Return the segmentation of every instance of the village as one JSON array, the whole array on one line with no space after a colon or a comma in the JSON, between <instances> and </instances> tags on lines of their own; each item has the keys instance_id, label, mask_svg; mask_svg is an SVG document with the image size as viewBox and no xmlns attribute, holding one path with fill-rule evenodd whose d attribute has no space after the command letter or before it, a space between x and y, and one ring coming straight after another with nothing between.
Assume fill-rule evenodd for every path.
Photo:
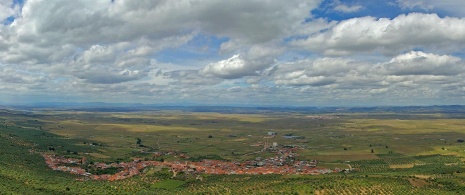
<instances>
[{"instance_id":1,"label":"village","mask_svg":"<svg viewBox=\"0 0 465 195\"><path fill-rule=\"evenodd\" d=\"M299 147L284 146L282 147L276 147L267 149L267 151L275 153L276 157L264 158L258 157L252 160L241 162L233 162L217 160L204 159L198 162L184 161L146 161L136 158L131 162L124 162L107 164L100 162L93 163L91 164L87 163L88 168L99 169L118 168L120 171L114 174L94 174L87 172L83 166L88 160L84 157L80 159L74 158L66 158L58 156L54 154L42 154L48 167L52 169L78 175L85 176L84 178L79 178L78 180L90 179L97 180L106 180L111 181L125 179L140 174L143 169L151 166L168 168L175 178L178 173L191 174L249 174L253 175L262 174L279 174L284 175L299 174L316 175L336 172L347 171L347 170L336 169L332 170L330 169L317 167L317 160L307 161L294 160L296 155L295 151ZM167 155L172 153L159 153L156 155ZM183 155L184 159L187 156Z\"/></svg>"}]
</instances>

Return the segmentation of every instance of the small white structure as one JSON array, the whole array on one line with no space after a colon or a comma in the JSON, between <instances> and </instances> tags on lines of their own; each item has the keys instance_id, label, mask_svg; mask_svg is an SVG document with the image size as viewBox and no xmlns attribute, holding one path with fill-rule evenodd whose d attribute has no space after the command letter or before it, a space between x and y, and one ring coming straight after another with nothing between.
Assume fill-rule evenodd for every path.
<instances>
[{"instance_id":1,"label":"small white structure","mask_svg":"<svg viewBox=\"0 0 465 195\"><path fill-rule=\"evenodd\" d=\"M278 145L278 143L277 142L273 142L272 145L275 149Z\"/></svg>"}]
</instances>

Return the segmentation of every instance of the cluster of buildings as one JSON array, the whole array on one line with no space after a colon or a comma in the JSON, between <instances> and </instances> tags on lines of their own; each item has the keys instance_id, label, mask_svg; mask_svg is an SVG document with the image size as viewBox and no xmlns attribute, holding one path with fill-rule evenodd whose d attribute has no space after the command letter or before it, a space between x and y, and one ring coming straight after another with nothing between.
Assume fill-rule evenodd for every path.
<instances>
[{"instance_id":1,"label":"cluster of buildings","mask_svg":"<svg viewBox=\"0 0 465 195\"><path fill-rule=\"evenodd\" d=\"M333 170L317 167L317 161L296 161L294 151L296 148L281 147L274 150L277 156L263 159L258 156L256 159L242 162L233 162L217 160L209 160L205 159L199 162L181 161L164 162L156 161L142 161L138 158L131 162L111 163L112 164L100 163L95 163L87 165L91 168L104 169L115 167L122 170L114 174L104 174L98 175L87 172L82 167L86 160L85 158L81 159L67 158L60 157L52 154L42 154L47 165L54 170L62 171L84 176L91 179L98 180L107 180L111 181L124 179L139 174L145 168L151 166L160 166L169 168L175 178L177 173L194 174L204 173L209 174L280 174L284 175L289 174L322 174L342 171L340 170Z\"/></svg>"},{"instance_id":2,"label":"cluster of buildings","mask_svg":"<svg viewBox=\"0 0 465 195\"><path fill-rule=\"evenodd\" d=\"M90 173L87 173L86 170L78 166L83 164L87 161L85 157L81 159L71 158L58 157L58 156L47 154L42 154L48 167L52 168L51 169L70 173L80 175L89 176ZM66 165L75 165L73 166L64 166Z\"/></svg>"}]
</instances>

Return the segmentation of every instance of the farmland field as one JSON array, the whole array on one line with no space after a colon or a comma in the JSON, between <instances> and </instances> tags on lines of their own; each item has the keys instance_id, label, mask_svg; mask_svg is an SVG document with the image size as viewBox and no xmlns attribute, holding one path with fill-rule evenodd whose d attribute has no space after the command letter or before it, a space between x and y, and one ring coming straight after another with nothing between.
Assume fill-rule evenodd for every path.
<instances>
[{"instance_id":1,"label":"farmland field","mask_svg":"<svg viewBox=\"0 0 465 195\"><path fill-rule=\"evenodd\" d=\"M465 158L465 121L461 115L442 113L397 113L375 112L368 113L354 112L311 113L278 111L274 112L237 113L215 112L198 112L178 110L161 110L129 112L108 112L38 109L26 111L5 109L0 111L0 152L2 156L0 163L0 190L5 193L20 194L170 194L212 193L217 194L271 193L286 194L456 194L465 190L464 162ZM269 162L264 159L278 159L278 153L291 152L284 162L295 167L295 162L317 162L316 168L328 172L324 174L245 174L234 172L223 174L202 172L191 167L188 171L175 172L167 163L184 164L209 160L231 163L256 162L250 170ZM51 169L44 159L46 155L60 159L86 159L81 162L60 162L58 166L77 166L95 175L114 174L123 168L99 168L97 163L110 163L152 162L166 163L161 166L150 165L138 170L138 174L122 179L91 179L92 177Z\"/></svg>"}]
</instances>

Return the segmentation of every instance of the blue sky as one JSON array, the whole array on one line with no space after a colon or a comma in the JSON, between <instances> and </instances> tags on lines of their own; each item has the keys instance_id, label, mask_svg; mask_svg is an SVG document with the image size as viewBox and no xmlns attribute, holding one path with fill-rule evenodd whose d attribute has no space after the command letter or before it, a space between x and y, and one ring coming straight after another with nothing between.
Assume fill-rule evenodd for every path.
<instances>
[{"instance_id":1,"label":"blue sky","mask_svg":"<svg viewBox=\"0 0 465 195\"><path fill-rule=\"evenodd\" d=\"M38 102L111 102L180 105L309 106L345 106L463 104L465 97L465 54L465 2L456 0L369 0L331 0L285 1L245 0L229 1L207 0L151 1L110 0L106 1L78 0L74 1L14 0L0 0L0 97L0 103L15 104Z\"/></svg>"}]
</instances>

